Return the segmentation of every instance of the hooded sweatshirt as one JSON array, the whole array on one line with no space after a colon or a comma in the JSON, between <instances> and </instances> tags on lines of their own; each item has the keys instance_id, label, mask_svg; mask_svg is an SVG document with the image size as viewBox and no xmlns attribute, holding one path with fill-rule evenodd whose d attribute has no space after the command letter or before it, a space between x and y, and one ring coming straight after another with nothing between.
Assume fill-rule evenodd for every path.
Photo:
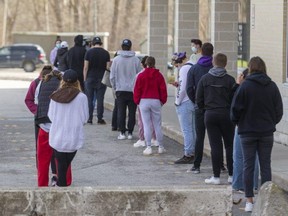
<instances>
[{"instance_id":1,"label":"hooded sweatshirt","mask_svg":"<svg viewBox=\"0 0 288 216\"><path fill-rule=\"evenodd\" d=\"M74 38L75 43L74 47L70 48L68 52L68 65L69 69L71 69L77 72L78 78L79 82L80 81L82 88L83 86L83 75L84 59L86 51L85 47L83 45L83 36L81 35L79 35Z\"/></svg>"},{"instance_id":2,"label":"hooded sweatshirt","mask_svg":"<svg viewBox=\"0 0 288 216\"><path fill-rule=\"evenodd\" d=\"M231 120L236 124L238 124L238 134L242 137L269 136L272 136L274 131L276 130L276 124L281 120L283 113L283 108L282 99L279 90L277 86L265 73L259 72L254 72L246 77L245 81L239 86L236 92L232 102L231 109Z\"/></svg>"},{"instance_id":3,"label":"hooded sweatshirt","mask_svg":"<svg viewBox=\"0 0 288 216\"><path fill-rule=\"evenodd\" d=\"M140 72L142 69L140 60L135 56L135 52L133 51L126 51L122 50L117 52L118 56L114 58L111 67L110 80L112 87L115 91L120 91L133 92L133 85L136 74Z\"/></svg>"},{"instance_id":4,"label":"hooded sweatshirt","mask_svg":"<svg viewBox=\"0 0 288 216\"><path fill-rule=\"evenodd\" d=\"M202 76L204 75L213 67L212 62L212 57L210 56L202 56L194 66L192 66L188 72L187 79L186 91L189 98L194 104L195 102L195 97L198 83Z\"/></svg>"},{"instance_id":5,"label":"hooded sweatshirt","mask_svg":"<svg viewBox=\"0 0 288 216\"><path fill-rule=\"evenodd\" d=\"M68 60L67 56L68 52L68 48L62 48L58 49L56 57L54 62L54 66L57 68L58 68L59 71L63 72L68 69Z\"/></svg>"},{"instance_id":6,"label":"hooded sweatshirt","mask_svg":"<svg viewBox=\"0 0 288 216\"><path fill-rule=\"evenodd\" d=\"M51 101L49 107L48 116L52 123L50 129L49 142L50 146L60 152L75 152L83 146L84 140L84 125L87 121L89 116L88 107L88 103L87 96L81 92L77 89L73 88L63 88L58 90L51 95Z\"/></svg>"},{"instance_id":7,"label":"hooded sweatshirt","mask_svg":"<svg viewBox=\"0 0 288 216\"><path fill-rule=\"evenodd\" d=\"M188 98L186 90L187 80L187 76L188 72L192 66L190 65L192 64L184 64L180 69L178 75L178 83L176 95L175 102L176 105L179 105L183 103L184 102L189 100L189 96Z\"/></svg>"},{"instance_id":8,"label":"hooded sweatshirt","mask_svg":"<svg viewBox=\"0 0 288 216\"><path fill-rule=\"evenodd\" d=\"M165 104L167 101L167 89L164 77L163 76L159 71L158 69L152 68L145 68L145 70L139 74L136 80L134 89L134 93L133 98L134 96L134 101L138 106L141 100L142 99L159 99L162 104Z\"/></svg>"},{"instance_id":9,"label":"hooded sweatshirt","mask_svg":"<svg viewBox=\"0 0 288 216\"><path fill-rule=\"evenodd\" d=\"M196 95L196 100L197 106L201 109L209 110L216 109L223 109L229 111L234 91L235 80L232 76L228 75L226 69L218 67L212 67L207 74L203 75L198 84Z\"/></svg>"}]
</instances>

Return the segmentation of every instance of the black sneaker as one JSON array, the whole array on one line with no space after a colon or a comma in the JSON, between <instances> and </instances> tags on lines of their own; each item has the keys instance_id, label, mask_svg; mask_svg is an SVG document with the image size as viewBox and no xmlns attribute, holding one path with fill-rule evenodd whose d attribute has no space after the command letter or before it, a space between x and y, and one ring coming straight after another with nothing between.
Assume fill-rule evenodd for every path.
<instances>
[{"instance_id":1,"label":"black sneaker","mask_svg":"<svg viewBox=\"0 0 288 216\"><path fill-rule=\"evenodd\" d=\"M106 124L105 120L101 119L97 121L97 124L105 125Z\"/></svg>"},{"instance_id":2,"label":"black sneaker","mask_svg":"<svg viewBox=\"0 0 288 216\"><path fill-rule=\"evenodd\" d=\"M88 120L87 123L92 125L93 124L92 120Z\"/></svg>"},{"instance_id":3,"label":"black sneaker","mask_svg":"<svg viewBox=\"0 0 288 216\"><path fill-rule=\"evenodd\" d=\"M183 157L174 162L174 164L192 164L194 160L194 156L188 157L184 155Z\"/></svg>"},{"instance_id":4,"label":"black sneaker","mask_svg":"<svg viewBox=\"0 0 288 216\"><path fill-rule=\"evenodd\" d=\"M191 172L195 174L199 174L200 172L200 167L194 167L194 165L191 169L187 170L187 172Z\"/></svg>"}]
</instances>

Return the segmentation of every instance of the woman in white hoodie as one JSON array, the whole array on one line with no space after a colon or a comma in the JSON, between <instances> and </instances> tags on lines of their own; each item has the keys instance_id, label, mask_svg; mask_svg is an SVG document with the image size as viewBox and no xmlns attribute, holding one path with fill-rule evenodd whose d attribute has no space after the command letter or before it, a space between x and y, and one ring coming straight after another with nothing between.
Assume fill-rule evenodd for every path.
<instances>
[{"instance_id":1,"label":"woman in white hoodie","mask_svg":"<svg viewBox=\"0 0 288 216\"><path fill-rule=\"evenodd\" d=\"M60 88L52 94L48 113L49 118L52 122L50 130L49 142L50 146L54 149L55 157L58 163L57 168L58 177L57 186L67 186L66 177L67 170L76 154L77 150L83 146L84 136L83 127L89 117L88 101L86 95L81 92L80 84L77 78L77 73L72 70L66 70L63 76L63 79L60 84Z\"/></svg>"}]
</instances>

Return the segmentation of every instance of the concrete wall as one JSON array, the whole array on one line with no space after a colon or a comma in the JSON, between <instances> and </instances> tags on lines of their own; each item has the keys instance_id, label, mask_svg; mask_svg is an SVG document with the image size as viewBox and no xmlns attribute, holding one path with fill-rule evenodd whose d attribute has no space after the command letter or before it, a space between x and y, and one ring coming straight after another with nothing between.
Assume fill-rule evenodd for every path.
<instances>
[{"instance_id":1,"label":"concrete wall","mask_svg":"<svg viewBox=\"0 0 288 216\"><path fill-rule=\"evenodd\" d=\"M287 132L288 124L288 86L286 82L286 66L287 62L286 45L286 21L287 11L283 0L276 0L272 2L268 0L251 0L251 15L250 38L250 56L260 56L266 63L268 75L277 83L283 99L284 111L284 115L281 121L277 126L277 131L275 134L275 142L288 145L288 130Z\"/></svg>"},{"instance_id":2,"label":"concrete wall","mask_svg":"<svg viewBox=\"0 0 288 216\"><path fill-rule=\"evenodd\" d=\"M225 0L211 0L211 43L214 45L215 49L214 53L222 52L222 53L226 54L228 59L227 70L231 75L236 75L237 69L237 63L238 37L237 39L238 33L238 0L233 0L229 1Z\"/></svg>"},{"instance_id":3,"label":"concrete wall","mask_svg":"<svg viewBox=\"0 0 288 216\"><path fill-rule=\"evenodd\" d=\"M192 54L191 51L191 39L194 38L199 38L199 1L183 0L175 0L175 4L174 31L174 46L175 52L186 52L188 57Z\"/></svg>"},{"instance_id":4,"label":"concrete wall","mask_svg":"<svg viewBox=\"0 0 288 216\"><path fill-rule=\"evenodd\" d=\"M104 216L108 215L121 216L125 215L130 216L138 215L149 216L153 215L166 216L184 215L191 216L212 215L216 216L231 215L232 205L232 195L231 186L222 185L202 188L193 187L171 188L133 188L129 187L113 188L94 188L90 187L80 188L52 188L30 189L0 189L0 215L16 215L20 216L31 215L49 215L90 216L98 215Z\"/></svg>"},{"instance_id":5,"label":"concrete wall","mask_svg":"<svg viewBox=\"0 0 288 216\"><path fill-rule=\"evenodd\" d=\"M148 5L148 54L156 58L156 67L165 75L167 71L168 49L168 0L149 0Z\"/></svg>"}]
</instances>

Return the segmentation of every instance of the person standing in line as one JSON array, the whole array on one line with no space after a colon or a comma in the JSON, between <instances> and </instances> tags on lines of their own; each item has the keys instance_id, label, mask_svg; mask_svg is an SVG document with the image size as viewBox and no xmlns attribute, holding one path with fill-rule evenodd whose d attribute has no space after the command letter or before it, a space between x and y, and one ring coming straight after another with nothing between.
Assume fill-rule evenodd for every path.
<instances>
[{"instance_id":1,"label":"person standing in line","mask_svg":"<svg viewBox=\"0 0 288 216\"><path fill-rule=\"evenodd\" d=\"M193 64L189 62L186 56L186 52L181 52L174 54L172 61L173 65L178 68L178 81L173 83L173 84L177 89L175 101L176 111L180 125L184 140L184 156L174 162L176 164L192 164L194 160L195 144L196 137L195 126L195 106L193 102L188 98L186 91L187 78L187 74L189 70L193 65Z\"/></svg>"},{"instance_id":2,"label":"person standing in line","mask_svg":"<svg viewBox=\"0 0 288 216\"><path fill-rule=\"evenodd\" d=\"M243 154L241 142L240 137L238 133L238 128L236 127L235 129L233 145L233 179L232 186L233 190L234 190L238 192L242 192L244 191L243 172ZM256 191L258 190L259 174L259 168L258 155L256 155L255 167L254 172L254 190ZM236 81L237 85L236 84L235 88L238 88L248 75L248 68L243 71L243 72L239 74Z\"/></svg>"},{"instance_id":3,"label":"person standing in line","mask_svg":"<svg viewBox=\"0 0 288 216\"><path fill-rule=\"evenodd\" d=\"M133 97L136 104L139 105L140 111L143 119L144 133L145 141L147 146L143 153L145 155L151 155L152 153L151 143L153 130L151 126L151 120L154 127L157 141L159 145L158 149L158 153L161 154L165 152L163 144L163 135L161 127L162 122L161 117L161 113L162 107L167 101L167 89L164 77L163 76L158 69L155 69L155 58L150 56L146 59L147 68L143 69L145 70L139 74L136 80Z\"/></svg>"},{"instance_id":4,"label":"person standing in line","mask_svg":"<svg viewBox=\"0 0 288 216\"><path fill-rule=\"evenodd\" d=\"M191 39L191 46L192 56L191 54L189 62L190 61L194 66L197 63L201 56L201 53L202 41L198 39Z\"/></svg>"},{"instance_id":5,"label":"person standing in line","mask_svg":"<svg viewBox=\"0 0 288 216\"><path fill-rule=\"evenodd\" d=\"M205 110L199 108L195 102L195 97L198 83L202 76L208 73L209 70L213 67L212 62L213 49L215 49L211 43L203 43L201 51L202 56L198 61L196 65L192 66L187 75L186 88L187 95L191 101L195 104L195 123L196 135L195 150L193 167L187 171L191 171L196 174L200 173L200 166L202 161L204 146L205 130L206 130L204 122L204 116Z\"/></svg>"},{"instance_id":6,"label":"person standing in line","mask_svg":"<svg viewBox=\"0 0 288 216\"><path fill-rule=\"evenodd\" d=\"M83 39L83 35L77 35L74 39L75 44L74 45L73 47L68 50L68 68L73 70L77 72L78 78L82 91L84 91L83 71L84 63L84 59L86 51L85 46L85 42Z\"/></svg>"},{"instance_id":7,"label":"person standing in line","mask_svg":"<svg viewBox=\"0 0 288 216\"><path fill-rule=\"evenodd\" d=\"M55 67L61 72L63 72L67 70L68 68L68 57L67 59L68 53L68 43L66 41L62 41L60 45L60 49L57 50L57 54L54 63L54 67Z\"/></svg>"},{"instance_id":8,"label":"person standing in line","mask_svg":"<svg viewBox=\"0 0 288 216\"><path fill-rule=\"evenodd\" d=\"M54 64L56 57L58 49L62 48L61 47L61 43L62 41L60 36L57 36L55 43L55 45L53 49L51 50L50 54L50 58L49 58L51 65L55 65ZM57 69L56 67L53 69Z\"/></svg>"},{"instance_id":9,"label":"person standing in line","mask_svg":"<svg viewBox=\"0 0 288 216\"><path fill-rule=\"evenodd\" d=\"M231 120L238 125L238 133L240 136L244 159L244 185L245 195L247 199L245 207L245 212L251 212L253 209L253 196L254 198L253 187L254 184L253 179L256 154L258 154L261 178L261 185L272 179L271 166L271 155L274 139L274 133L276 130L276 126L280 121L283 115L283 105L281 95L277 86L267 74L265 62L260 57L256 56L251 58L248 64L249 71L249 75L237 90L233 99L231 109Z\"/></svg>"},{"instance_id":10,"label":"person standing in line","mask_svg":"<svg viewBox=\"0 0 288 216\"><path fill-rule=\"evenodd\" d=\"M47 116L50 100L49 96L59 87L60 80L62 79L61 72L54 70L47 74L41 84L38 96L38 101L37 112L35 116L35 121L39 128L37 143L37 161L38 167L37 171L38 177L38 187L44 186L48 186L49 180L49 166L53 155L53 151L49 145L49 133L51 122L48 116Z\"/></svg>"},{"instance_id":11,"label":"person standing in line","mask_svg":"<svg viewBox=\"0 0 288 216\"><path fill-rule=\"evenodd\" d=\"M207 74L203 75L198 84L196 95L196 102L198 107L205 110L204 122L207 129L208 136L211 149L211 154L213 173L213 177L204 180L206 184L220 184L220 177L222 162L223 144L222 139L224 142L227 165L229 175L228 179L228 183L232 183L233 179L233 142L235 126L230 119L230 107L234 92L235 80L233 77L228 74L225 68L227 64L227 57L224 53L219 53L214 56L213 61L214 66Z\"/></svg>"},{"instance_id":12,"label":"person standing in line","mask_svg":"<svg viewBox=\"0 0 288 216\"><path fill-rule=\"evenodd\" d=\"M48 65L45 65L42 69L40 73L38 78L37 78L31 82L26 95L25 99L25 103L27 107L34 116L34 122L35 134L35 138L36 144L35 142L36 156L36 168L37 166L37 141L38 137L39 127L36 123L35 119L37 112L38 99L37 101L36 97L38 97L38 93L36 93L36 89L40 87L37 85L41 85L41 80L43 80L45 76L51 72L52 70L52 66ZM52 170L52 173L57 173Z\"/></svg>"},{"instance_id":13,"label":"person standing in line","mask_svg":"<svg viewBox=\"0 0 288 216\"><path fill-rule=\"evenodd\" d=\"M97 117L98 119L97 124L103 125L107 124L103 118L104 108L104 98L107 86L102 83L102 79L104 75L105 69L109 69L110 63L110 57L109 52L102 47L102 42L100 37L94 37L92 41L92 48L87 51L85 55L85 59L84 63L83 74L85 86L85 92L88 98L89 110L89 116L88 123L93 125L93 103L94 97L96 94L97 106Z\"/></svg>"},{"instance_id":14,"label":"person standing in line","mask_svg":"<svg viewBox=\"0 0 288 216\"><path fill-rule=\"evenodd\" d=\"M137 148L140 147L144 147L146 146L144 134L144 128L141 114L139 106L137 107L138 113L138 122L139 140L135 143L132 145ZM141 60L141 64L143 68L143 70L137 74L135 78L135 82L136 82L138 75L142 73L145 69L147 67L146 62L146 58L147 60L148 56L144 56ZM156 136L153 124L152 125L153 129L152 132L152 136L151 145L153 146L157 146L158 148L158 144L156 140ZM152 124L152 121L151 122Z\"/></svg>"},{"instance_id":15,"label":"person standing in line","mask_svg":"<svg viewBox=\"0 0 288 216\"><path fill-rule=\"evenodd\" d=\"M57 169L58 177L57 186L63 187L68 186L66 178L66 174L70 165L78 150L83 146L84 140L84 125L87 121L89 117L89 113L87 96L81 92L81 88L77 72L70 69L64 72L63 79L60 84L60 88L50 96L51 100L48 112L48 116L52 123L50 129L49 144L54 150L57 163Z\"/></svg>"},{"instance_id":16,"label":"person standing in line","mask_svg":"<svg viewBox=\"0 0 288 216\"><path fill-rule=\"evenodd\" d=\"M140 60L135 56L135 52L131 51L132 43L129 39L124 39L121 46L122 50L117 51L118 56L114 58L111 66L110 81L111 81L112 89L116 91L117 102L118 108L118 114L117 114L120 133L118 137L119 140L123 140L127 138L132 140L133 136L132 136L136 120L136 112L137 106L133 100L133 91L134 81L137 73L138 73L142 70ZM129 111L128 116L128 135L126 138L126 112L127 106Z\"/></svg>"}]
</instances>

